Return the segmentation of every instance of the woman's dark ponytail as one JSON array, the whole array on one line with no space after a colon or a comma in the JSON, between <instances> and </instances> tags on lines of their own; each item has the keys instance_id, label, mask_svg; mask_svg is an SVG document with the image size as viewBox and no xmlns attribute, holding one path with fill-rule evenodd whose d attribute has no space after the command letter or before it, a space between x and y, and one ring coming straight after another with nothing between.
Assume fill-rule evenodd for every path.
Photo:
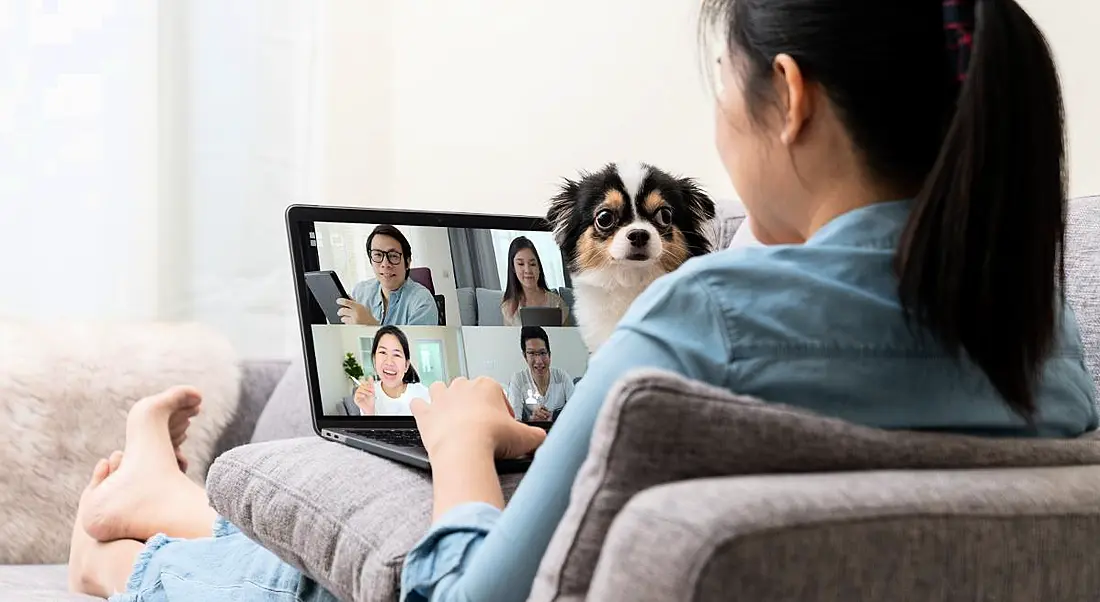
<instances>
[{"instance_id":1,"label":"woman's dark ponytail","mask_svg":"<svg viewBox=\"0 0 1100 602\"><path fill-rule=\"evenodd\" d=\"M410 384L419 383L421 380L417 372L411 363L411 359L403 379L403 383Z\"/></svg>"},{"instance_id":2,"label":"woman's dark ponytail","mask_svg":"<svg viewBox=\"0 0 1100 602\"><path fill-rule=\"evenodd\" d=\"M954 114L934 166L918 195L897 253L901 300L910 314L952 351L961 351L982 370L1014 411L1030 420L1035 412L1034 390L1045 358L1055 343L1064 271L1062 255L1066 201L1064 116L1058 76L1049 46L1033 21L1014 0L976 0L973 45Z\"/></svg>"}]
</instances>

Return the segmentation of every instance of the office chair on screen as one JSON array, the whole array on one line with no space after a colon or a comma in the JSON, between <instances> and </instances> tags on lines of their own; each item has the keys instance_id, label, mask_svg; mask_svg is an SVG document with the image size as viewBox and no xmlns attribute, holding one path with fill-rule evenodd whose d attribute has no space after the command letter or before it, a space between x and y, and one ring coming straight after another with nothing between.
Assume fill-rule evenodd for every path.
<instances>
[{"instance_id":1,"label":"office chair on screen","mask_svg":"<svg viewBox=\"0 0 1100 602\"><path fill-rule=\"evenodd\" d=\"M427 288L435 300L437 307L439 326L446 326L446 316L445 299L442 295L436 294L430 268L424 267L410 268L409 278Z\"/></svg>"}]
</instances>

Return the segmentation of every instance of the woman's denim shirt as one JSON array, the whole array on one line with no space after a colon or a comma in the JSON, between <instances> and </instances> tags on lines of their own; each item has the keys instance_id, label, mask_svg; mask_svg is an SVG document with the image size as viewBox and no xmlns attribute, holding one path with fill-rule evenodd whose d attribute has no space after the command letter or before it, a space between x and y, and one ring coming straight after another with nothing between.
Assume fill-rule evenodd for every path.
<instances>
[{"instance_id":1,"label":"woman's denim shirt","mask_svg":"<svg viewBox=\"0 0 1100 602\"><path fill-rule=\"evenodd\" d=\"M864 425L895 429L925 429L989 435L1032 437L1074 437L1097 427L1094 385L1086 369L1077 325L1068 306L1060 316L1059 339L1036 389L1037 418L1031 427L1007 408L985 375L972 364L945 353L926 333L906 322L899 304L893 258L911 203L898 201L864 207L835 218L803 245L756 247L718 252L694 260L654 284L634 303L612 337L591 360L588 370L504 512L479 502L458 506L441 518L407 557L402 578L402 600L522 601L527 597L544 551L569 502L570 488L588 450L593 425L609 389L628 372L640 368L660 368L768 401L785 403Z\"/></svg>"}]
</instances>

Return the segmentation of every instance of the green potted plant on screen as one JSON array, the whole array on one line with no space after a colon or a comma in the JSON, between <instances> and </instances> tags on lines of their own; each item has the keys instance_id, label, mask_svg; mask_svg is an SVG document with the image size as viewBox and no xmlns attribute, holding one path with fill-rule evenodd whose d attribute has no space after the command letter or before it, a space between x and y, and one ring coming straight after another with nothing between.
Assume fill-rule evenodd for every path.
<instances>
[{"instance_id":1,"label":"green potted plant on screen","mask_svg":"<svg viewBox=\"0 0 1100 602\"><path fill-rule=\"evenodd\" d=\"M343 364L344 373L351 378L361 382L364 375L364 372L362 367L355 357L353 353L350 352L346 354ZM352 384L352 389L353 395L355 387Z\"/></svg>"}]
</instances>

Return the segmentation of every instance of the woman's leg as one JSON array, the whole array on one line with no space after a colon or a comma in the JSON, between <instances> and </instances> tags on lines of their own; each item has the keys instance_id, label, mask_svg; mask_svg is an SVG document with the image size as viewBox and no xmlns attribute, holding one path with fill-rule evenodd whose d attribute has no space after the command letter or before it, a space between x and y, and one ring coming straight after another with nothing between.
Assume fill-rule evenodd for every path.
<instances>
[{"instance_id":1,"label":"woman's leg","mask_svg":"<svg viewBox=\"0 0 1100 602\"><path fill-rule=\"evenodd\" d=\"M181 538L209 537L217 514L210 506L205 490L187 477L180 469L187 463L179 452L179 446L186 437L186 430L191 418L198 413L201 400L198 392L188 387L177 387L139 401L132 407L127 418L125 451L120 458L114 453L107 465L108 476L99 480L93 479L81 502L80 518L84 531L95 540L106 543L121 540L145 541L158 533ZM110 471L114 464L118 470Z\"/></svg>"},{"instance_id":2,"label":"woman's leg","mask_svg":"<svg viewBox=\"0 0 1100 602\"><path fill-rule=\"evenodd\" d=\"M110 460L100 460L94 468L90 483L82 495L74 523L69 562L69 586L72 591L106 598L116 593L124 592L138 555L143 549L143 543L132 540L119 540L108 543L100 543L87 534L83 527L83 517L89 495L110 473L112 468L117 468L122 453L115 452Z\"/></svg>"}]
</instances>

